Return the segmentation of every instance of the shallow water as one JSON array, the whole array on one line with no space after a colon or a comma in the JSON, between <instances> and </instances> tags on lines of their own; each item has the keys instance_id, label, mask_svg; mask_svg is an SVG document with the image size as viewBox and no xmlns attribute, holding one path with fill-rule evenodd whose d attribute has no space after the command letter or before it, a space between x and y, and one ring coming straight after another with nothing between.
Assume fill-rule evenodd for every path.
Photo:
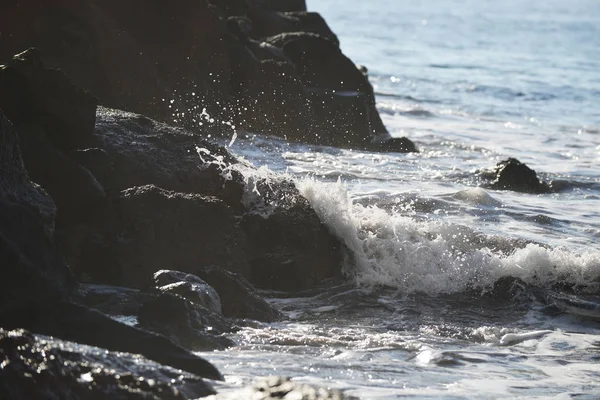
<instances>
[{"instance_id":1,"label":"shallow water","mask_svg":"<svg viewBox=\"0 0 600 400\"><path fill-rule=\"evenodd\" d=\"M345 55L368 67L383 120L393 136L409 136L421 150L418 154L382 154L289 143L273 138L241 134L230 149L260 168L260 175L287 174L293 177L329 228L350 248L345 267L348 283L302 297L270 299L289 316L287 321L245 329L232 337L240 345L227 351L203 354L221 369L228 379L219 389L231 390L259 375L289 375L296 379L341 388L363 399L425 398L518 398L595 399L600 397L600 76L600 3L592 0L509 1L441 0L406 2L379 0L311 0L308 8L322 13L340 39ZM536 195L484 189L480 172L509 157L515 157L532 167L545 182L559 182L561 190L554 194Z\"/></svg>"}]
</instances>

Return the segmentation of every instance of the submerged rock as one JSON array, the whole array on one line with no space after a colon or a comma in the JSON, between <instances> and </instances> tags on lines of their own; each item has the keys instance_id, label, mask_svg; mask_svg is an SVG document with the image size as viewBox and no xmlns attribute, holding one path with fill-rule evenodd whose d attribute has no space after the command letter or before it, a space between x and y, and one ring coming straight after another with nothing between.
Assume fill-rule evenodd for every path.
<instances>
[{"instance_id":1,"label":"submerged rock","mask_svg":"<svg viewBox=\"0 0 600 400\"><path fill-rule=\"evenodd\" d=\"M386 152L409 153L414 152L418 152L416 145L412 141L405 137L400 138L392 138L379 142L373 142L370 146L370 150L375 151Z\"/></svg>"},{"instance_id":2,"label":"submerged rock","mask_svg":"<svg viewBox=\"0 0 600 400\"><path fill-rule=\"evenodd\" d=\"M108 352L101 349L34 335L24 330L7 331L0 328L0 398L17 400L46 399L85 400L89 399L158 400L182 400L207 396L216 393L210 384L195 376L162 366L140 357L124 353Z\"/></svg>"},{"instance_id":3,"label":"submerged rock","mask_svg":"<svg viewBox=\"0 0 600 400\"><path fill-rule=\"evenodd\" d=\"M358 400L354 397L345 395L341 390L330 389L322 387L294 382L290 378L274 376L272 377L262 378L256 381L253 386L231 393L214 396L218 400L249 399L261 400L278 399L324 400Z\"/></svg>"},{"instance_id":4,"label":"submerged rock","mask_svg":"<svg viewBox=\"0 0 600 400\"><path fill-rule=\"evenodd\" d=\"M549 186L545 183L540 181L537 176L536 172L520 161L514 158L510 158L500 162L495 166L494 179L490 186L492 189L501 190L511 190L519 192L540 194L550 192Z\"/></svg>"}]
</instances>

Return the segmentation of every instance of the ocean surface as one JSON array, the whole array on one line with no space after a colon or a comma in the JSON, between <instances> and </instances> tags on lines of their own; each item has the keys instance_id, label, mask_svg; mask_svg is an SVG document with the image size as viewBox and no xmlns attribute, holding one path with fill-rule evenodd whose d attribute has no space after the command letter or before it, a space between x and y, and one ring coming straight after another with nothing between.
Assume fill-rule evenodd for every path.
<instances>
[{"instance_id":1,"label":"ocean surface","mask_svg":"<svg viewBox=\"0 0 600 400\"><path fill-rule=\"evenodd\" d=\"M288 320L273 324L258 324L231 336L238 345L226 351L202 353L226 375L226 382L215 387L227 393L251 382L256 376L285 375L300 381L338 388L362 399L512 399L517 398L600 399L600 1L594 0L413 0L308 0L309 10L321 12L339 38L345 55L368 68L382 118L393 136L407 136L419 146L419 154L383 154L289 143L275 138L239 132L230 150L260 169L246 178L286 176L292 178L333 233L341 237L349 250L344 267L347 283L289 298L272 292L269 301L284 311ZM557 193L536 195L486 189L481 173L507 157L515 157L537 171L539 177L561 189Z\"/></svg>"}]
</instances>

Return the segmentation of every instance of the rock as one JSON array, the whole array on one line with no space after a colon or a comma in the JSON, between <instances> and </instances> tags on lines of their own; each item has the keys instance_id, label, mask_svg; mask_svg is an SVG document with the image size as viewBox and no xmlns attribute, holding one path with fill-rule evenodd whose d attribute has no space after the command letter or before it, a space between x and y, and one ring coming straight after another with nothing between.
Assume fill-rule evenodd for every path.
<instances>
[{"instance_id":1,"label":"rock","mask_svg":"<svg viewBox=\"0 0 600 400\"><path fill-rule=\"evenodd\" d=\"M202 306L217 314L222 314L221 301L217 291L206 282L194 275L178 271L166 270L160 270L153 274L153 279L156 286L162 293L172 293L184 298L187 300Z\"/></svg>"},{"instance_id":2,"label":"rock","mask_svg":"<svg viewBox=\"0 0 600 400\"><path fill-rule=\"evenodd\" d=\"M252 33L254 38L265 38L277 35L282 33L299 32L304 32L315 33L330 40L339 47L339 41L337 37L329 27L320 14L313 12L291 12L285 13L260 9L253 9L248 12L248 17L253 23L253 28Z\"/></svg>"},{"instance_id":3,"label":"rock","mask_svg":"<svg viewBox=\"0 0 600 400\"><path fill-rule=\"evenodd\" d=\"M237 99L235 108L239 110L236 125L246 130L256 131L285 138L291 140L316 142L311 139L313 130L313 113L304 91L304 88L295 70L289 63L270 60L258 62L255 75L249 77L243 82L241 91Z\"/></svg>"},{"instance_id":4,"label":"rock","mask_svg":"<svg viewBox=\"0 0 600 400\"><path fill-rule=\"evenodd\" d=\"M284 12L303 11L307 11L306 2L305 0L248 0L248 3L251 9L252 8L275 11Z\"/></svg>"},{"instance_id":5,"label":"rock","mask_svg":"<svg viewBox=\"0 0 600 400\"><path fill-rule=\"evenodd\" d=\"M238 161L225 149L209 142L201 136L185 130L159 123L140 115L99 107L94 138L96 144L94 152L78 152L77 159L81 164L86 165L108 192L113 194L132 187L153 184L167 190L217 196L222 198L232 206L239 203L243 189L242 182L226 168L228 164ZM204 149L200 154L197 149Z\"/></svg>"},{"instance_id":6,"label":"rock","mask_svg":"<svg viewBox=\"0 0 600 400\"><path fill-rule=\"evenodd\" d=\"M373 136L387 135L387 131L375 107L375 99L373 89L365 75L341 51L336 43L317 34L302 32L280 34L266 39L266 41L280 48L288 59L294 64L303 84L309 88L316 88L315 92L362 93L365 99L366 117L361 120L362 124L354 127L352 131L370 132L370 136L360 137L359 146L371 140ZM338 131L334 125L323 133L333 137L332 141L338 143L344 143L345 127ZM356 111L363 112L361 108L351 107L344 114L349 115ZM321 140L329 140L321 136ZM354 138L348 138L351 142Z\"/></svg>"},{"instance_id":7,"label":"rock","mask_svg":"<svg viewBox=\"0 0 600 400\"><path fill-rule=\"evenodd\" d=\"M51 237L54 231L56 208L52 198L38 185L31 181L23 163L19 145L19 139L13 125L0 110L0 200L4 202L19 203L33 211L40 219L47 234Z\"/></svg>"},{"instance_id":8,"label":"rock","mask_svg":"<svg viewBox=\"0 0 600 400\"><path fill-rule=\"evenodd\" d=\"M224 17L241 16L246 15L248 9L248 5L246 0L208 0Z\"/></svg>"},{"instance_id":9,"label":"rock","mask_svg":"<svg viewBox=\"0 0 600 400\"><path fill-rule=\"evenodd\" d=\"M368 148L373 151L388 152L407 153L414 152L418 152L416 145L409 139L405 137L399 138L390 138L386 140L378 142L372 142Z\"/></svg>"},{"instance_id":10,"label":"rock","mask_svg":"<svg viewBox=\"0 0 600 400\"><path fill-rule=\"evenodd\" d=\"M332 389L294 382L290 378L274 376L258 379L251 387L242 389L226 394L218 394L214 399L219 400L250 399L258 400L281 399L323 400L358 400L354 397L345 395L341 390Z\"/></svg>"},{"instance_id":11,"label":"rock","mask_svg":"<svg viewBox=\"0 0 600 400\"><path fill-rule=\"evenodd\" d=\"M95 122L97 100L91 95L79 88L61 71L48 68L43 63L41 53L36 49L30 49L15 56L9 64L0 68L0 108L4 110L7 117L17 126L26 123L34 123L42 127L53 144L60 149L69 149L86 146L93 131Z\"/></svg>"},{"instance_id":12,"label":"rock","mask_svg":"<svg viewBox=\"0 0 600 400\"><path fill-rule=\"evenodd\" d=\"M69 269L56 250L52 241L54 205L49 196L41 189L30 181L22 161L19 149L17 136L10 122L0 112L0 265L2 265L0 280L0 325L5 313L16 307L31 307L65 299L69 296L74 286L74 281Z\"/></svg>"},{"instance_id":13,"label":"rock","mask_svg":"<svg viewBox=\"0 0 600 400\"><path fill-rule=\"evenodd\" d=\"M69 225L74 223L87 222L94 220L102 211L106 203L106 196L103 188L89 171L64 155L61 151L55 148L48 138L44 129L40 125L29 123L20 124L18 129L24 162L31 179L42 186L52 197L57 207L57 223L61 226Z\"/></svg>"},{"instance_id":14,"label":"rock","mask_svg":"<svg viewBox=\"0 0 600 400\"><path fill-rule=\"evenodd\" d=\"M510 190L527 193L547 193L551 190L546 183L540 182L537 177L536 172L515 158L510 158L497 164L495 172L495 178L490 187L497 190Z\"/></svg>"},{"instance_id":15,"label":"rock","mask_svg":"<svg viewBox=\"0 0 600 400\"><path fill-rule=\"evenodd\" d=\"M112 203L101 241L80 258L80 264L76 267L91 277L93 281L137 288L144 288L150 286L150 278L154 272L176 264L181 271L192 271L199 266L218 262L228 269L249 277L250 271L246 260L245 239L239 230L232 209L219 199L212 197L168 191L152 185L147 185L124 190Z\"/></svg>"},{"instance_id":16,"label":"rock","mask_svg":"<svg viewBox=\"0 0 600 400\"><path fill-rule=\"evenodd\" d=\"M222 309L223 315L227 317L251 319L266 322L270 322L278 320L282 318L282 314L260 297L250 283L241 276L216 266L209 266L198 270L196 274L217 290L222 302Z\"/></svg>"},{"instance_id":17,"label":"rock","mask_svg":"<svg viewBox=\"0 0 600 400\"><path fill-rule=\"evenodd\" d=\"M156 297L156 293L150 293L131 288L96 284L86 284L80 283L77 288L77 292L74 297L74 300L83 305L100 311L111 316L130 317L133 323L133 318L137 316L139 310L144 303Z\"/></svg>"},{"instance_id":18,"label":"rock","mask_svg":"<svg viewBox=\"0 0 600 400\"><path fill-rule=\"evenodd\" d=\"M230 340L220 335L231 330L231 326L220 316L208 309L174 294L168 293L160 293L159 295L143 304L138 313L138 324L144 329L166 336L176 344L194 351L208 351L218 349L222 350L233 345Z\"/></svg>"},{"instance_id":19,"label":"rock","mask_svg":"<svg viewBox=\"0 0 600 400\"><path fill-rule=\"evenodd\" d=\"M25 328L41 333L121 351L142 353L159 362L166 363L214 379L221 377L217 370L206 361L187 352L164 338L123 325L100 313L81 306L66 302L74 291L74 280L70 270L56 250L48 233L49 227L42 219L51 202L47 196L30 182L21 160L16 135L10 123L0 113L0 189L0 244L0 262L2 266L0 285L0 326L7 328Z\"/></svg>"},{"instance_id":20,"label":"rock","mask_svg":"<svg viewBox=\"0 0 600 400\"><path fill-rule=\"evenodd\" d=\"M100 349L63 341L53 338L36 336L24 330L7 331L0 329L0 359L3 367L0 371L0 399L58 399L81 400L91 399L164 400L182 400L207 396L216 393L210 384L195 376L163 366L139 357L123 353L108 352Z\"/></svg>"},{"instance_id":21,"label":"rock","mask_svg":"<svg viewBox=\"0 0 600 400\"><path fill-rule=\"evenodd\" d=\"M0 107L7 110L7 116L15 125L20 137L20 145L25 165L31 179L42 186L52 197L58 209L57 218L59 225L70 224L91 218L96 214L89 211L102 208L106 200L104 190L91 173L64 155L63 151L90 144L95 123L96 107L96 99L73 84L69 78L60 71L48 68L44 64L38 50L31 49L15 56L8 65L0 68Z\"/></svg>"},{"instance_id":22,"label":"rock","mask_svg":"<svg viewBox=\"0 0 600 400\"><path fill-rule=\"evenodd\" d=\"M57 337L61 339L94 346L113 351L136 353L159 363L171 366L210 379L219 380L223 378L214 366L202 358L194 355L163 336L152 333L123 324L96 310L90 309L84 306L67 302L49 303L44 307L26 308L16 309L3 320L3 327L10 329L21 327L39 334Z\"/></svg>"},{"instance_id":23,"label":"rock","mask_svg":"<svg viewBox=\"0 0 600 400\"><path fill-rule=\"evenodd\" d=\"M194 104L202 103L214 114L220 111L228 96L229 62L221 37L224 31L224 26L217 13L206 1L185 0L174 7L165 7L161 2L101 0L87 0L57 4L41 3L35 0L8 2L0 13L0 26L11 35L3 35L3 45L0 49L0 59L5 59L29 46L38 47L52 65L64 71L81 87L95 94L103 105L139 112L159 120L173 122L176 113L185 112L191 117ZM195 125L190 117L180 124ZM114 68L114 60L119 60L119 68Z\"/></svg>"},{"instance_id":24,"label":"rock","mask_svg":"<svg viewBox=\"0 0 600 400\"><path fill-rule=\"evenodd\" d=\"M369 146L372 136L370 124L370 115L367 96L361 92L340 91L312 88L308 88L304 91L308 94L308 101L314 111L315 119L315 143L325 145L349 148L365 149Z\"/></svg>"},{"instance_id":25,"label":"rock","mask_svg":"<svg viewBox=\"0 0 600 400\"><path fill-rule=\"evenodd\" d=\"M258 181L256 187L261 196L258 202L242 217L241 226L247 237L249 246L249 259L252 277L251 282L260 289L271 289L289 291L294 291L312 288L320 284L326 279L335 277L339 274L341 262L341 244L337 238L330 234L308 202L298 191L292 182L283 180L275 182Z\"/></svg>"}]
</instances>

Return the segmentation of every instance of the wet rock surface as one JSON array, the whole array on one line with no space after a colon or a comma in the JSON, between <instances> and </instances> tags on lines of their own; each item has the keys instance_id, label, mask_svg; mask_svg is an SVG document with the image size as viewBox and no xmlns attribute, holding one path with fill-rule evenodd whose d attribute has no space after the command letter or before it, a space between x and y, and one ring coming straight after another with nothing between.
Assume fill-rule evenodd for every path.
<instances>
[{"instance_id":1,"label":"wet rock surface","mask_svg":"<svg viewBox=\"0 0 600 400\"><path fill-rule=\"evenodd\" d=\"M17 400L52 399L79 400L90 399L142 399L146 400L171 399L181 400L202 397L215 393L210 384L195 376L170 368L162 366L138 356L125 353L107 352L101 349L41 336L37 336L23 330L6 331L0 328L0 398Z\"/></svg>"},{"instance_id":2,"label":"wet rock surface","mask_svg":"<svg viewBox=\"0 0 600 400\"><path fill-rule=\"evenodd\" d=\"M206 351L218 349L220 350L232 346L233 342L221 335L232 330L232 326L219 315L200 305L170 293L161 293L157 296L145 302L138 311L138 325L147 330L164 335L177 344L193 351Z\"/></svg>"},{"instance_id":3,"label":"wet rock surface","mask_svg":"<svg viewBox=\"0 0 600 400\"><path fill-rule=\"evenodd\" d=\"M16 3L7 3L0 14L0 24L9 31L0 54L1 58L6 59L30 46L39 48L48 64L65 71L79 86L96 95L102 105L138 112L160 121L197 129L205 107L211 116L219 121L232 121L239 127L302 142L365 149L375 134L388 134L375 107L373 91L364 74L340 52L338 39L319 14L308 12L304 1L231 0L195 1L186 0L176 6L165 7L136 0L126 2L90 0L53 6L28 0ZM203 125L202 130L211 125L215 133L231 135L231 130L217 122ZM347 92L346 96L314 95L314 88ZM248 21L244 28L229 23L228 17ZM250 106L264 118L259 119L244 111ZM356 92L353 101L345 101L349 92ZM114 68L110 60L120 60L119 68ZM70 129L61 133L71 138ZM79 131L75 139L85 139ZM262 119L274 122L262 124ZM281 44L282 35L287 37Z\"/></svg>"},{"instance_id":4,"label":"wet rock surface","mask_svg":"<svg viewBox=\"0 0 600 400\"><path fill-rule=\"evenodd\" d=\"M234 273L214 265L204 267L196 271L197 275L212 286L218 292L221 299L223 315L227 317L247 319L252 319L265 322L270 322L282 319L283 315L276 309L264 300L247 280L238 274Z\"/></svg>"},{"instance_id":5,"label":"wet rock surface","mask_svg":"<svg viewBox=\"0 0 600 400\"><path fill-rule=\"evenodd\" d=\"M22 160L16 130L0 111L0 262L2 266L0 281L0 323L2 318L2 313L14 307L33 306L66 299L74 287L74 281L69 269L55 248L52 238L54 230L54 214L56 209L52 200L43 189L31 182Z\"/></svg>"},{"instance_id":6,"label":"wet rock surface","mask_svg":"<svg viewBox=\"0 0 600 400\"><path fill-rule=\"evenodd\" d=\"M276 185L271 185L265 181L259 181L256 186L261 195L260 201L254 205L255 209L242 216L241 227L247 236L250 247L250 266L252 274L252 283L259 288L293 291L314 287L326 279L335 277L339 272L338 266L341 262L341 243L329 233L305 198L301 196L294 184L288 181L281 181Z\"/></svg>"},{"instance_id":7,"label":"wet rock surface","mask_svg":"<svg viewBox=\"0 0 600 400\"><path fill-rule=\"evenodd\" d=\"M194 275L178 271L168 270L161 270L154 273L153 277L154 283L159 291L163 293L170 293L175 294L193 303L200 305L218 315L222 314L221 300L216 290L206 282Z\"/></svg>"},{"instance_id":8,"label":"wet rock surface","mask_svg":"<svg viewBox=\"0 0 600 400\"><path fill-rule=\"evenodd\" d=\"M519 192L539 194L548 193L551 191L549 185L539 180L535 171L525 164L514 158L509 158L498 163L492 173L485 175L493 179L489 187L498 190L510 190Z\"/></svg>"}]
</instances>

